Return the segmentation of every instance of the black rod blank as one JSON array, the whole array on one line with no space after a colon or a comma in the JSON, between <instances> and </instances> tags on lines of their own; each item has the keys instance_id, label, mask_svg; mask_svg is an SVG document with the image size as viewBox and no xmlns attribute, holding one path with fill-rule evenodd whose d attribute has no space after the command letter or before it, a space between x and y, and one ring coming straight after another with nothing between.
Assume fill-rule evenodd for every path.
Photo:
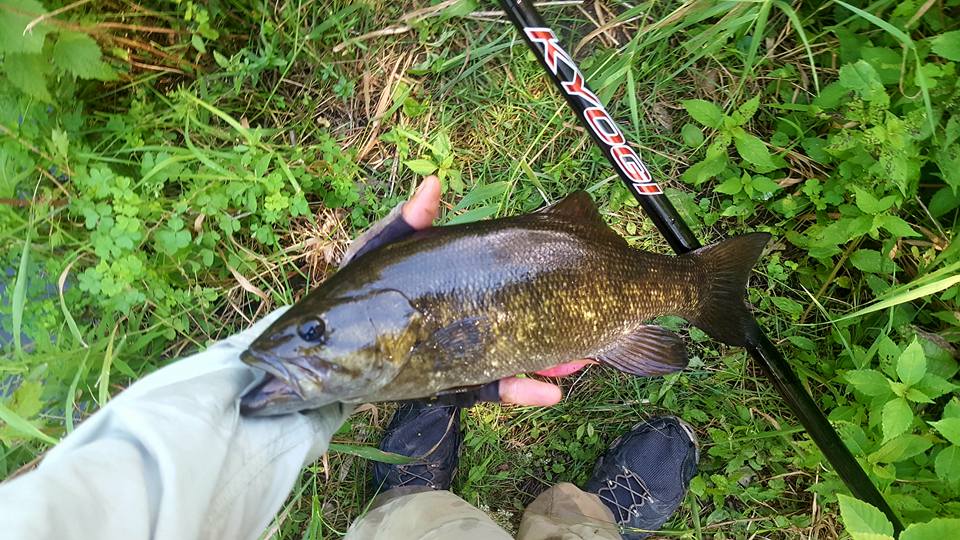
<instances>
[{"instance_id":1,"label":"black rod blank","mask_svg":"<svg viewBox=\"0 0 960 540\"><path fill-rule=\"evenodd\" d=\"M625 139L623 133L586 83L585 79L573 60L560 45L556 36L544 22L534 7L525 0L501 0L502 4L510 18L583 125L674 251L681 255L702 246ZM880 509L892 523L897 535L903 530L901 522L846 446L784 358L768 338L759 331L759 338L746 347L849 489L854 496Z\"/></svg>"}]
</instances>

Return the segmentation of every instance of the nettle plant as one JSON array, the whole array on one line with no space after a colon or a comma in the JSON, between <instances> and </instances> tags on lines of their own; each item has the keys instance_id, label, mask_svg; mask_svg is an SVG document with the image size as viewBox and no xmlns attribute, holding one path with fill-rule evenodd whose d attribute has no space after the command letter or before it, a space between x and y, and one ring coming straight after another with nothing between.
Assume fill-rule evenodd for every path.
<instances>
[{"instance_id":1,"label":"nettle plant","mask_svg":"<svg viewBox=\"0 0 960 540\"><path fill-rule=\"evenodd\" d=\"M758 215L786 240L786 250L772 255L767 268L769 279L807 290L807 295L795 299L779 296L756 298L760 309L774 309L795 322L810 322L810 312L822 314L833 328L820 344L803 336L800 325L783 327L782 337L793 346L792 355L809 366L809 373L849 388L849 393L827 391L823 399L850 449L864 457L866 467L907 522L927 522L923 527L913 526L904 538L933 538L927 533L958 524L937 516L960 515L960 426L957 375L959 367L948 342L957 340L957 299L960 289L955 280L960 250L952 227L960 201L960 87L956 63L960 58L960 31L902 47L877 33L873 41L852 34L840 37L842 63L836 79L807 100L789 85L772 84L738 107L727 109L701 99L682 102L691 119L680 131L684 144L702 152L681 178L700 189L712 182L714 196L699 199L700 218L707 227L724 218L743 222ZM854 500L840 499L847 528L855 538L884 538L892 535L892 527L878 511ZM875 298L881 301L903 296L880 313L835 318L831 309L846 310ZM820 364L809 352L817 349L837 351L835 364ZM929 292L905 298L905 286L927 287ZM764 124L772 134L764 141L749 133ZM789 65L774 73L781 78L797 75ZM923 297L927 302L918 310L909 300ZM818 490L831 501L835 491Z\"/></svg>"},{"instance_id":2,"label":"nettle plant","mask_svg":"<svg viewBox=\"0 0 960 540\"><path fill-rule=\"evenodd\" d=\"M926 521L941 513L956 514L960 509L959 503L946 503L950 508L939 509L940 501L955 499L960 493L960 402L954 394L959 387L950 381L960 368L955 360L944 350L929 344L926 352L919 339L915 338L903 347L884 334L861 360L859 368L846 371L842 377L858 398L831 411L831 419L841 424L845 440L854 452L865 456L871 471L886 487L899 480L912 479L899 485L892 498L896 506L912 521ZM874 367L873 354L878 360Z\"/></svg>"},{"instance_id":3,"label":"nettle plant","mask_svg":"<svg viewBox=\"0 0 960 540\"><path fill-rule=\"evenodd\" d=\"M710 137L702 159L693 164L681 178L698 187L712 180L719 199L716 204L705 198L700 201L704 223L709 226L723 217L747 218L765 209L784 225L786 239L828 269L852 242L870 241L873 245L847 254L855 268L867 274L883 274L898 268L888 257L897 239L922 237L921 232L904 218L918 212L916 198L921 195L931 218L937 219L960 207L960 115L953 114L960 97L955 61L943 61L956 51L934 48L947 56L902 74L902 52L894 48L868 46L856 50L857 59L841 67L838 80L824 87L810 103L794 103L796 96L782 89L769 88L727 114L715 104L702 100L689 100L682 103L696 124L686 124L680 132L686 145L699 149L706 143L702 128L708 128ZM758 112L762 100L770 102L770 110L781 112L766 119L774 129L769 141L763 141L743 129ZM944 183L932 193L921 189L920 176ZM873 278L867 280L874 293L882 292L890 284ZM804 284L819 286L813 279Z\"/></svg>"},{"instance_id":4,"label":"nettle plant","mask_svg":"<svg viewBox=\"0 0 960 540\"><path fill-rule=\"evenodd\" d=\"M77 25L51 21L45 17L46 11L37 0L1 0L0 6L0 56L2 60L0 72L14 86L26 95L46 103L53 103L59 94L72 93L74 79L116 80L117 72L103 60L101 48L95 40Z\"/></svg>"},{"instance_id":5,"label":"nettle plant","mask_svg":"<svg viewBox=\"0 0 960 540\"><path fill-rule=\"evenodd\" d=\"M760 96L756 96L740 106L731 114L726 114L715 104L702 100L686 100L683 105L692 118L704 127L716 130L713 139L707 147L704 158L687 169L682 176L683 181L698 186L716 177L715 191L732 197L723 203L724 210L719 213L708 213L704 216L705 224L710 226L721 217L746 217L755 211L756 202L770 199L781 188L771 177L784 176L780 171L788 165L782 157L772 154L765 143L756 136L746 131L744 127L755 115L760 104ZM704 133L696 125L688 123L682 127L681 134L686 145L699 148L704 141ZM736 157L731 157L729 150L732 142L736 148Z\"/></svg>"}]
</instances>

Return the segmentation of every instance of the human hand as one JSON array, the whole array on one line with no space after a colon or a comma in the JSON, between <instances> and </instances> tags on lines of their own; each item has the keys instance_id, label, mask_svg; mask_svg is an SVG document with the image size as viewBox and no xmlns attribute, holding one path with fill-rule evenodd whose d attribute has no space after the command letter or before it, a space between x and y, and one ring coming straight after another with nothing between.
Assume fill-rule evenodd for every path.
<instances>
[{"instance_id":1,"label":"human hand","mask_svg":"<svg viewBox=\"0 0 960 540\"><path fill-rule=\"evenodd\" d=\"M547 406L557 404L562 398L562 391L557 385L529 378L510 377L499 380L499 393L501 402L532 406ZM401 212L404 221L416 231L431 227L434 220L438 217L441 189L437 176L428 176L423 181L412 198L403 205ZM569 375L596 361L584 359L565 363L537 372L538 375L549 377L561 377Z\"/></svg>"}]
</instances>

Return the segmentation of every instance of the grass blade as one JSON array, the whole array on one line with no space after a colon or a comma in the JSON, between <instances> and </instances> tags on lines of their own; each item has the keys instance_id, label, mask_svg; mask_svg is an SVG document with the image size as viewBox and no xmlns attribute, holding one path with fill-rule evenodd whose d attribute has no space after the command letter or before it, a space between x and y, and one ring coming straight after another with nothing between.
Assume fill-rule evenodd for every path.
<instances>
[{"instance_id":1,"label":"grass blade","mask_svg":"<svg viewBox=\"0 0 960 540\"><path fill-rule=\"evenodd\" d=\"M103 407L109 399L109 382L114 350L114 343L117 330L117 326L114 326L104 355L104 359L98 381L98 402L100 407Z\"/></svg>"},{"instance_id":2,"label":"grass blade","mask_svg":"<svg viewBox=\"0 0 960 540\"><path fill-rule=\"evenodd\" d=\"M952 276L915 288L908 287L903 291L896 294L892 297L833 320L832 322L838 322L863 316L878 311L889 308L927 296L931 295L946 289L956 284L960 283L960 276Z\"/></svg>"},{"instance_id":3,"label":"grass blade","mask_svg":"<svg viewBox=\"0 0 960 540\"><path fill-rule=\"evenodd\" d=\"M415 459L410 457L392 453L385 452L373 446L345 444L341 443L330 443L328 450L330 451L344 453L370 460L391 464L401 465L413 462Z\"/></svg>"},{"instance_id":4,"label":"grass blade","mask_svg":"<svg viewBox=\"0 0 960 540\"><path fill-rule=\"evenodd\" d=\"M70 433L74 430L73 414L75 407L75 401L77 388L81 378L86 371L87 363L90 352L88 348L80 366L77 370L71 383L69 389L65 402L64 409L64 414L66 433Z\"/></svg>"},{"instance_id":5,"label":"grass blade","mask_svg":"<svg viewBox=\"0 0 960 540\"><path fill-rule=\"evenodd\" d=\"M774 3L780 11L786 15L802 43L810 63L811 72L815 88L816 93L820 94L819 78L812 49L805 31L801 22L798 16L791 6L780 0L775 0Z\"/></svg>"},{"instance_id":6,"label":"grass blade","mask_svg":"<svg viewBox=\"0 0 960 540\"><path fill-rule=\"evenodd\" d=\"M835 0L836 3L849 10L890 34L904 45L913 49L914 44L911 38L905 33L888 22L860 8L851 5L841 0Z\"/></svg>"},{"instance_id":7,"label":"grass blade","mask_svg":"<svg viewBox=\"0 0 960 540\"><path fill-rule=\"evenodd\" d=\"M66 304L64 294L65 284L71 268L79 259L75 259L65 267L59 278L58 283L59 303L69 329L73 336L82 347L87 348L88 346L84 340L75 321Z\"/></svg>"},{"instance_id":8,"label":"grass blade","mask_svg":"<svg viewBox=\"0 0 960 540\"><path fill-rule=\"evenodd\" d=\"M31 239L33 228L31 219L31 224L27 230L27 234L21 256L18 270L12 296L12 331L15 350L18 355L23 354L21 336L26 293L27 272L29 261L31 243Z\"/></svg>"},{"instance_id":9,"label":"grass blade","mask_svg":"<svg viewBox=\"0 0 960 540\"><path fill-rule=\"evenodd\" d=\"M57 440L41 431L35 426L25 419L11 410L0 402L0 419L12 429L31 439L37 439L52 445L57 444Z\"/></svg>"}]
</instances>

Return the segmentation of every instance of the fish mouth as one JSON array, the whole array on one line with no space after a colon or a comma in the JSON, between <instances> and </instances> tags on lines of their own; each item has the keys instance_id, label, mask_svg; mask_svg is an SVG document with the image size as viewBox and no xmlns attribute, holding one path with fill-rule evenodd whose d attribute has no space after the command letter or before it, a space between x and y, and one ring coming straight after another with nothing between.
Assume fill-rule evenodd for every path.
<instances>
[{"instance_id":1,"label":"fish mouth","mask_svg":"<svg viewBox=\"0 0 960 540\"><path fill-rule=\"evenodd\" d=\"M305 400L305 394L299 382L282 361L270 355L267 355L248 349L241 354L241 360L245 363L266 372L266 376L246 395L249 395L258 388L267 384L271 376L284 384L302 400Z\"/></svg>"}]
</instances>

